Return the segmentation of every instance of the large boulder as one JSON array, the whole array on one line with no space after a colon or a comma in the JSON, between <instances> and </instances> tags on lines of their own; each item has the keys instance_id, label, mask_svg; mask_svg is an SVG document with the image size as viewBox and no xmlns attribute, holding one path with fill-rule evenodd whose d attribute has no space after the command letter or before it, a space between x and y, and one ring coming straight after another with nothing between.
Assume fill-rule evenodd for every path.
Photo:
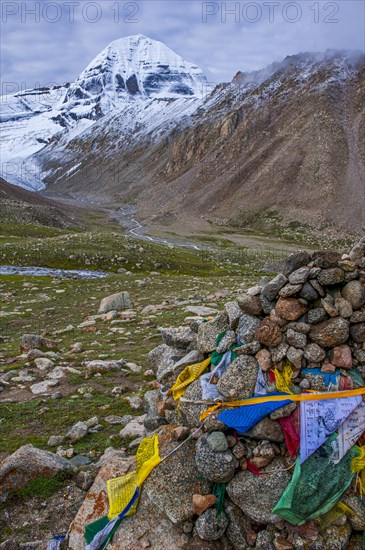
<instances>
[{"instance_id":1,"label":"large boulder","mask_svg":"<svg viewBox=\"0 0 365 550\"><path fill-rule=\"evenodd\" d=\"M305 283L304 283L300 292L300 297L301 297L310 302L314 302L318 299L318 295L317 291L313 286L311 283L307 282Z\"/></svg>"},{"instance_id":2,"label":"large boulder","mask_svg":"<svg viewBox=\"0 0 365 550\"><path fill-rule=\"evenodd\" d=\"M262 307L260 299L261 298L257 295L243 294L238 296L237 302L242 312L252 315L260 315L262 312Z\"/></svg>"},{"instance_id":3,"label":"large boulder","mask_svg":"<svg viewBox=\"0 0 365 550\"><path fill-rule=\"evenodd\" d=\"M220 315L222 314L216 316L213 320L201 323L198 330L198 339L197 346L198 350L202 353L210 353L215 350L216 346L216 340L219 334L229 329L228 319L226 315Z\"/></svg>"},{"instance_id":4,"label":"large boulder","mask_svg":"<svg viewBox=\"0 0 365 550\"><path fill-rule=\"evenodd\" d=\"M164 342L166 345L179 348L187 348L191 344L196 342L196 334L192 331L190 327L182 326L177 328L173 327L164 327L159 329Z\"/></svg>"},{"instance_id":5,"label":"large boulder","mask_svg":"<svg viewBox=\"0 0 365 550\"><path fill-rule=\"evenodd\" d=\"M145 482L144 487L143 495L153 503L157 511L165 515L172 523L176 524L189 519L192 515L192 502L194 494L200 494L205 492L205 484L201 479L194 458L196 441L190 440L183 445L176 454L164 461L156 468L152 472ZM159 433L160 456L166 456L176 445L176 441L172 440L171 429L166 427L161 429Z\"/></svg>"},{"instance_id":6,"label":"large boulder","mask_svg":"<svg viewBox=\"0 0 365 550\"><path fill-rule=\"evenodd\" d=\"M0 496L5 497L9 492L17 490L25 486L34 479L38 477L43 477L50 478L62 472L66 472L73 473L74 467L68 460L53 453L36 448L29 444L21 447L14 453L5 459L0 466Z\"/></svg>"},{"instance_id":7,"label":"large boulder","mask_svg":"<svg viewBox=\"0 0 365 550\"><path fill-rule=\"evenodd\" d=\"M306 266L296 270L289 275L289 283L293 285L304 284L307 280L309 276L310 270L310 268Z\"/></svg>"},{"instance_id":8,"label":"large boulder","mask_svg":"<svg viewBox=\"0 0 365 550\"><path fill-rule=\"evenodd\" d=\"M54 362L48 358L46 357L39 357L34 360L35 365L38 369L42 371L46 371L50 369L54 366Z\"/></svg>"},{"instance_id":9,"label":"large boulder","mask_svg":"<svg viewBox=\"0 0 365 550\"><path fill-rule=\"evenodd\" d=\"M158 549L181 550L186 547L186 540L181 528L170 521L149 498L143 496L144 492L138 506L138 510L136 514L125 518L118 529L113 539L113 544L108 546L116 550L133 550L146 548L151 550ZM76 547L70 547L70 550L76 550ZM79 546L78 550L85 546Z\"/></svg>"},{"instance_id":10,"label":"large boulder","mask_svg":"<svg viewBox=\"0 0 365 550\"><path fill-rule=\"evenodd\" d=\"M239 320L238 327L238 334L241 342L245 344L252 342L255 338L255 334L260 322L258 318L248 314L242 314Z\"/></svg>"},{"instance_id":11,"label":"large boulder","mask_svg":"<svg viewBox=\"0 0 365 550\"><path fill-rule=\"evenodd\" d=\"M309 253L305 251L301 251L296 253L292 253L287 259L283 271L284 275L287 277L293 272L303 266L305 266L309 263L311 259Z\"/></svg>"},{"instance_id":12,"label":"large boulder","mask_svg":"<svg viewBox=\"0 0 365 550\"><path fill-rule=\"evenodd\" d=\"M350 302L354 310L358 309L365 304L365 285L359 281L355 280L347 283L343 288L341 292L343 298L349 302Z\"/></svg>"},{"instance_id":13,"label":"large boulder","mask_svg":"<svg viewBox=\"0 0 365 550\"><path fill-rule=\"evenodd\" d=\"M284 274L280 273L275 278L270 281L263 287L262 291L262 295L266 297L269 301L274 300L280 290L287 282L288 281Z\"/></svg>"},{"instance_id":14,"label":"large boulder","mask_svg":"<svg viewBox=\"0 0 365 550\"><path fill-rule=\"evenodd\" d=\"M339 317L335 317L312 326L309 333L309 338L320 346L327 348L345 344L349 336L349 323L344 319Z\"/></svg>"},{"instance_id":15,"label":"large boulder","mask_svg":"<svg viewBox=\"0 0 365 550\"><path fill-rule=\"evenodd\" d=\"M328 250L321 250L313 253L312 256L312 260L316 266L326 269L331 268L336 268L338 265L338 263L341 259L341 255L339 252Z\"/></svg>"},{"instance_id":16,"label":"large boulder","mask_svg":"<svg viewBox=\"0 0 365 550\"><path fill-rule=\"evenodd\" d=\"M231 301L233 302L227 302L224 307L226 313L228 318L229 325L231 329L236 329L239 319L239 318L242 313L241 309L239 305L236 301Z\"/></svg>"},{"instance_id":17,"label":"large boulder","mask_svg":"<svg viewBox=\"0 0 365 550\"><path fill-rule=\"evenodd\" d=\"M20 352L27 352L33 349L36 349L42 351L48 351L52 350L57 351L58 349L57 343L51 340L45 338L41 336L33 334L24 334L21 339L20 348Z\"/></svg>"},{"instance_id":18,"label":"large boulder","mask_svg":"<svg viewBox=\"0 0 365 550\"><path fill-rule=\"evenodd\" d=\"M79 550L85 547L84 531L86 526L108 514L109 506L106 482L110 479L124 475L134 469L135 465L135 457L121 457L116 453L110 453L106 464L102 466L93 484L88 492L84 501L71 524L69 529L67 547L70 550Z\"/></svg>"},{"instance_id":19,"label":"large boulder","mask_svg":"<svg viewBox=\"0 0 365 550\"><path fill-rule=\"evenodd\" d=\"M182 349L178 349L165 344L161 344L148 353L148 359L149 365L155 374L157 378L162 384L171 386L180 372L188 365L198 361L202 355L195 350L188 354Z\"/></svg>"},{"instance_id":20,"label":"large boulder","mask_svg":"<svg viewBox=\"0 0 365 550\"><path fill-rule=\"evenodd\" d=\"M266 318L261 322L256 331L256 337L259 342L264 345L269 346L277 346L281 341L282 336L282 332L279 326L275 322L268 318Z\"/></svg>"},{"instance_id":21,"label":"large boulder","mask_svg":"<svg viewBox=\"0 0 365 550\"><path fill-rule=\"evenodd\" d=\"M287 464L283 458L275 458L268 466L262 469L262 473L268 472L267 475L257 476L248 471L239 472L227 485L227 492L229 497L244 513L249 518L253 521L260 523L274 523L278 521L279 517L271 512L279 500L290 481L291 477L291 473L287 470Z\"/></svg>"},{"instance_id":22,"label":"large boulder","mask_svg":"<svg viewBox=\"0 0 365 550\"><path fill-rule=\"evenodd\" d=\"M220 393L228 400L244 399L253 395L256 383L259 366L257 361L254 357L246 355L240 355L230 364L228 368L223 374L219 380L217 386Z\"/></svg>"},{"instance_id":23,"label":"large boulder","mask_svg":"<svg viewBox=\"0 0 365 550\"><path fill-rule=\"evenodd\" d=\"M199 472L204 478L217 483L225 483L231 480L234 475L237 464L237 461L230 450L228 449L224 451L214 451L209 444L208 439L208 435L204 434L197 442L195 459L197 468Z\"/></svg>"},{"instance_id":24,"label":"large boulder","mask_svg":"<svg viewBox=\"0 0 365 550\"><path fill-rule=\"evenodd\" d=\"M30 389L33 394L36 395L44 394L48 392L53 388L58 385L59 385L59 381L57 380L43 380L45 381L39 382L30 386Z\"/></svg>"},{"instance_id":25,"label":"large boulder","mask_svg":"<svg viewBox=\"0 0 365 550\"><path fill-rule=\"evenodd\" d=\"M322 270L318 275L318 282L323 286L327 286L338 285L344 281L344 272L340 267L331 268Z\"/></svg>"},{"instance_id":26,"label":"large boulder","mask_svg":"<svg viewBox=\"0 0 365 550\"><path fill-rule=\"evenodd\" d=\"M288 321L294 321L298 319L306 313L307 309L301 302L294 298L286 298L280 297L275 307L275 311L278 316Z\"/></svg>"},{"instance_id":27,"label":"large boulder","mask_svg":"<svg viewBox=\"0 0 365 550\"><path fill-rule=\"evenodd\" d=\"M108 296L102 299L99 308L99 314L104 314L108 312L113 310L118 311L132 308L132 302L130 298L129 293L125 291L117 293Z\"/></svg>"},{"instance_id":28,"label":"large boulder","mask_svg":"<svg viewBox=\"0 0 365 550\"><path fill-rule=\"evenodd\" d=\"M133 417L131 421L127 423L124 427L120 432L119 435L122 439L125 438L129 438L144 437L146 434L146 430L144 426L144 422L146 418L146 414L139 416Z\"/></svg>"}]
</instances>

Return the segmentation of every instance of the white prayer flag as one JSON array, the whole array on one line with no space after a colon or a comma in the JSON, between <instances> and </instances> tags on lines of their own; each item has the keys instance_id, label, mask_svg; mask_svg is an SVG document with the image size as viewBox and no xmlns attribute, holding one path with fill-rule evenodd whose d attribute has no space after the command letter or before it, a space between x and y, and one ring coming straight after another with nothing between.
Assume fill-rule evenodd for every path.
<instances>
[{"instance_id":1,"label":"white prayer flag","mask_svg":"<svg viewBox=\"0 0 365 550\"><path fill-rule=\"evenodd\" d=\"M261 368L259 368L257 376L256 383L254 391L254 396L260 395L262 396L267 394L267 383L264 372L263 372Z\"/></svg>"},{"instance_id":2,"label":"white prayer flag","mask_svg":"<svg viewBox=\"0 0 365 550\"><path fill-rule=\"evenodd\" d=\"M343 457L351 447L355 444L365 431L365 403L363 401L348 417L341 425L338 430L338 436L334 442L332 443L333 453L331 460L332 464L337 464Z\"/></svg>"},{"instance_id":3,"label":"white prayer flag","mask_svg":"<svg viewBox=\"0 0 365 550\"><path fill-rule=\"evenodd\" d=\"M327 400L309 401L304 401L300 403L300 463L302 463L325 442L330 435L335 432L352 412L362 401L361 395L352 397L340 398Z\"/></svg>"}]
</instances>

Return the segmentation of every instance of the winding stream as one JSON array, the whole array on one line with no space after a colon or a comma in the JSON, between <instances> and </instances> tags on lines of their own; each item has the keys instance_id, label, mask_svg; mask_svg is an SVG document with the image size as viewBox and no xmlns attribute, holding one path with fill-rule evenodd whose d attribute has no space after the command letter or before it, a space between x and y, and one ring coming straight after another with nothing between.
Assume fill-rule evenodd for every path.
<instances>
[{"instance_id":1,"label":"winding stream","mask_svg":"<svg viewBox=\"0 0 365 550\"><path fill-rule=\"evenodd\" d=\"M109 274L103 271L81 270L69 270L50 268L30 266L22 267L24 266L18 266L0 265L0 275L15 275L38 276L51 276L57 278L71 278L94 279L107 277Z\"/></svg>"},{"instance_id":2,"label":"winding stream","mask_svg":"<svg viewBox=\"0 0 365 550\"><path fill-rule=\"evenodd\" d=\"M127 230L127 233L137 238L166 245L179 246L199 250L207 249L206 248L189 242L172 239L168 239L147 235L145 234L146 228L133 217L136 208L132 205L124 205L114 212L113 213L112 217L117 220L121 227Z\"/></svg>"}]
</instances>

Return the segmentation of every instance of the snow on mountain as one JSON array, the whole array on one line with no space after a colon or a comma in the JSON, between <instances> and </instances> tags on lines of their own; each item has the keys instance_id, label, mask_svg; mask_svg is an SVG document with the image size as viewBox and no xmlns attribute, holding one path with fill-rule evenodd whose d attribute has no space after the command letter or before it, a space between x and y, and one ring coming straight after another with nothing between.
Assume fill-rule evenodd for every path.
<instances>
[{"instance_id":1,"label":"snow on mountain","mask_svg":"<svg viewBox=\"0 0 365 550\"><path fill-rule=\"evenodd\" d=\"M222 109L216 110L216 105L224 105L224 110L228 112L233 109L254 106L258 109L278 89L280 98L285 102L286 96L293 90L297 93L307 87L310 95L334 86L345 87L354 77L364 62L364 55L357 51L342 51L330 49L324 52L304 52L294 55L288 56L280 62L273 63L261 70L246 73L239 71L230 83L218 85L210 95L206 97L200 113L201 118L205 113L208 118L222 116Z\"/></svg>"},{"instance_id":2,"label":"snow on mountain","mask_svg":"<svg viewBox=\"0 0 365 550\"><path fill-rule=\"evenodd\" d=\"M200 68L186 61L162 43L141 35L137 35L115 40L94 58L73 84L64 86L31 90L1 97L0 112L1 134L0 142L1 172L9 182L34 190L44 188L42 168L35 155L52 144L60 142L66 144L112 111L122 113L126 110L134 114L129 119L133 125L139 117L150 127L148 119L158 117L168 129L172 122L179 119L179 101L181 100L182 113L194 110L202 101L206 80ZM170 102L174 102L174 108L166 110Z\"/></svg>"},{"instance_id":3,"label":"snow on mountain","mask_svg":"<svg viewBox=\"0 0 365 550\"><path fill-rule=\"evenodd\" d=\"M54 86L56 87L24 90L15 94L0 97L0 145L1 173L14 184L19 185L31 190L37 190L44 187L38 176L38 170L29 160L26 164L24 160L45 146L53 135L63 129L51 113L56 111L58 103L63 100L67 88L63 86Z\"/></svg>"},{"instance_id":4,"label":"snow on mountain","mask_svg":"<svg viewBox=\"0 0 365 550\"><path fill-rule=\"evenodd\" d=\"M2 161L1 172L9 182L35 190L42 189L45 181L51 184L75 185L78 175L90 169L91 161L98 165L101 159L110 163L116 155L121 162L135 151L143 151L165 138L174 142L179 129L204 127L213 128L225 118L228 129L234 120L244 120L269 103L272 97L284 108L289 99L300 95L308 99L326 90L331 98L338 88L346 90L358 73L363 57L357 52L328 51L323 53L302 53L288 57L261 70L249 73L238 72L231 83L219 85L205 98L206 79L197 66L184 60L162 43L139 34L114 41L97 55L73 83L51 89L29 90L1 98L0 121L1 125L0 150Z\"/></svg>"},{"instance_id":5,"label":"snow on mountain","mask_svg":"<svg viewBox=\"0 0 365 550\"><path fill-rule=\"evenodd\" d=\"M104 113L109 111L123 98L153 97L174 98L184 96L202 97L203 89L206 80L200 68L193 64L185 61L161 42L153 40L142 35L135 35L114 41L107 47L91 62L70 87L64 100L72 109L72 105L93 105L95 114L100 111Z\"/></svg>"},{"instance_id":6,"label":"snow on mountain","mask_svg":"<svg viewBox=\"0 0 365 550\"><path fill-rule=\"evenodd\" d=\"M156 98L145 102L137 101L129 101L122 110L113 110L90 126L76 133L72 131L55 136L54 141L31 158L42 168L41 178L55 185L61 183L67 186L69 181L79 172L86 170L87 173L93 157L101 155L104 162L115 159L116 151L121 162L136 149L147 149L152 142L156 144L170 133L177 125L181 129L190 126L192 117L201 104L201 100L195 97L183 97L174 99ZM84 176L87 181L89 176Z\"/></svg>"}]
</instances>

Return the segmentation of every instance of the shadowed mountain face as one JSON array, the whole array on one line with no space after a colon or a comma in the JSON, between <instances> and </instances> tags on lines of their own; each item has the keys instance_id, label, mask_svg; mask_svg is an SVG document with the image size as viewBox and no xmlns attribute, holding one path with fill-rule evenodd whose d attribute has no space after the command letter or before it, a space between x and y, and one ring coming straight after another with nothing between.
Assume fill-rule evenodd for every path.
<instances>
[{"instance_id":1,"label":"shadowed mountain face","mask_svg":"<svg viewBox=\"0 0 365 550\"><path fill-rule=\"evenodd\" d=\"M135 96L148 97L159 96L164 98L171 97L201 95L202 91L202 86L205 80L201 70L197 66L185 61L162 43L148 38L143 35L135 35L114 41L95 58L70 87L64 99L64 104L74 100L80 105L80 100L84 100L84 105L89 105L94 102L104 113L110 111L110 105L117 106L118 100L124 97Z\"/></svg>"},{"instance_id":2,"label":"shadowed mountain face","mask_svg":"<svg viewBox=\"0 0 365 550\"><path fill-rule=\"evenodd\" d=\"M186 62L172 60L155 46L150 53L147 38L143 48L133 50L135 70L124 73L121 67L128 66L120 52L129 49L117 41L104 50L65 92L66 103L73 113L77 101L80 112L89 105L100 114L95 118L80 118L74 126L55 134L29 158L39 169L42 181L59 192L136 204L139 215L148 220L158 218L223 220L250 226L251 220L265 212L289 222L305 223L319 227L333 226L357 232L365 224L364 133L364 57L357 53L329 51L323 54L304 53L292 56L255 73L237 73L231 83L218 85L205 99L196 92L204 78L194 65L186 72ZM119 98L117 107L110 108L110 85ZM195 79L200 82L195 89L191 82ZM111 54L118 51L117 60Z\"/></svg>"}]
</instances>

